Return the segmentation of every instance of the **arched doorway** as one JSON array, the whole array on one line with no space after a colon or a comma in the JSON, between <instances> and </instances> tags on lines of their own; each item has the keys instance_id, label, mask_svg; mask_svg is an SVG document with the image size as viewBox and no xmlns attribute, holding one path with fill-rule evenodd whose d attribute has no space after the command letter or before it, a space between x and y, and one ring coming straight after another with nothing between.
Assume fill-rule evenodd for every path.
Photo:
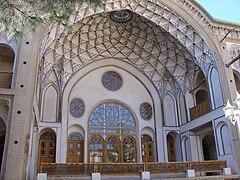
<instances>
[{"instance_id":1,"label":"arched doorway","mask_svg":"<svg viewBox=\"0 0 240 180\"><path fill-rule=\"evenodd\" d=\"M5 141L6 130L6 126L5 123L1 117L0 118L0 172L3 164L4 149Z\"/></svg>"},{"instance_id":2,"label":"arched doorway","mask_svg":"<svg viewBox=\"0 0 240 180\"><path fill-rule=\"evenodd\" d=\"M209 135L211 134L204 136L203 140L202 141L203 158L205 160L215 160L217 159L217 155L216 150L215 141L213 135Z\"/></svg>"},{"instance_id":3,"label":"arched doorway","mask_svg":"<svg viewBox=\"0 0 240 180\"><path fill-rule=\"evenodd\" d=\"M142 156L142 162L152 162L154 161L153 150L153 142L151 136L147 135L148 134L145 134L141 135L141 140Z\"/></svg>"},{"instance_id":4,"label":"arched doorway","mask_svg":"<svg viewBox=\"0 0 240 180\"><path fill-rule=\"evenodd\" d=\"M167 136L167 140L168 154L168 160L169 162L173 162L176 161L176 157L175 146L175 141L173 136L169 134Z\"/></svg>"},{"instance_id":5,"label":"arched doorway","mask_svg":"<svg viewBox=\"0 0 240 180\"><path fill-rule=\"evenodd\" d=\"M38 171L40 171L42 162L43 163L55 163L56 145L56 135L54 133L50 132L45 132L40 136L39 145L39 154L38 167Z\"/></svg>"},{"instance_id":6,"label":"arched doorway","mask_svg":"<svg viewBox=\"0 0 240 180\"><path fill-rule=\"evenodd\" d=\"M106 162L113 163L124 162L129 163L137 161L136 133L136 124L133 116L127 107L117 103L110 102L106 102L97 106L92 112L89 119L88 124L89 148L89 163L102 162Z\"/></svg>"},{"instance_id":7,"label":"arched doorway","mask_svg":"<svg viewBox=\"0 0 240 180\"><path fill-rule=\"evenodd\" d=\"M68 143L67 158L67 162L70 163L83 163L83 157L84 151L83 153L84 147L84 141L82 135L79 133L71 133L68 137Z\"/></svg>"}]
</instances>

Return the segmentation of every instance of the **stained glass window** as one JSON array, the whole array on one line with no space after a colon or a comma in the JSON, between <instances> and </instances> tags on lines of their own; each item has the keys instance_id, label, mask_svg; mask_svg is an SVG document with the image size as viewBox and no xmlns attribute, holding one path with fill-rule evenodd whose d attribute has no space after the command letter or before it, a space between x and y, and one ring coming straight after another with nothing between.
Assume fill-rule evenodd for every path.
<instances>
[{"instance_id":1,"label":"stained glass window","mask_svg":"<svg viewBox=\"0 0 240 180\"><path fill-rule=\"evenodd\" d=\"M129 110L125 107L119 104L113 103L105 103L96 107L92 112L90 116L89 123L89 135L96 134L100 134L104 135L113 134L119 135L124 134L135 134L136 130L136 124L134 119L132 115Z\"/></svg>"},{"instance_id":2,"label":"stained glass window","mask_svg":"<svg viewBox=\"0 0 240 180\"><path fill-rule=\"evenodd\" d=\"M126 137L125 139L124 137L123 144L123 162L127 163L136 162L136 154L135 149L136 149L135 145L135 141L133 137Z\"/></svg>"},{"instance_id":3,"label":"stained glass window","mask_svg":"<svg viewBox=\"0 0 240 180\"><path fill-rule=\"evenodd\" d=\"M79 98L77 98L73 99L70 103L70 112L73 117L77 118L81 117L84 113L84 110L85 108L83 100Z\"/></svg>"},{"instance_id":4,"label":"stained glass window","mask_svg":"<svg viewBox=\"0 0 240 180\"><path fill-rule=\"evenodd\" d=\"M103 161L103 140L102 138L98 136L95 136L91 138L90 143L90 163L104 162Z\"/></svg>"},{"instance_id":5,"label":"stained glass window","mask_svg":"<svg viewBox=\"0 0 240 180\"><path fill-rule=\"evenodd\" d=\"M140 113L141 117L145 120L150 120L152 116L152 107L149 103L145 102L141 104L140 107Z\"/></svg>"},{"instance_id":6,"label":"stained glass window","mask_svg":"<svg viewBox=\"0 0 240 180\"><path fill-rule=\"evenodd\" d=\"M77 133L72 133L68 136L68 140L73 140L71 141L78 140L80 140L78 141L83 140L83 138L81 134Z\"/></svg>"},{"instance_id":7,"label":"stained glass window","mask_svg":"<svg viewBox=\"0 0 240 180\"><path fill-rule=\"evenodd\" d=\"M119 162L119 139L116 137L109 137L106 144L107 156L107 160L108 162L117 163Z\"/></svg>"},{"instance_id":8,"label":"stained glass window","mask_svg":"<svg viewBox=\"0 0 240 180\"><path fill-rule=\"evenodd\" d=\"M104 74L102 77L102 83L105 88L112 91L116 91L116 90L120 89L120 88L122 85L122 80L119 74L115 72L111 71L109 71L105 73Z\"/></svg>"}]
</instances>

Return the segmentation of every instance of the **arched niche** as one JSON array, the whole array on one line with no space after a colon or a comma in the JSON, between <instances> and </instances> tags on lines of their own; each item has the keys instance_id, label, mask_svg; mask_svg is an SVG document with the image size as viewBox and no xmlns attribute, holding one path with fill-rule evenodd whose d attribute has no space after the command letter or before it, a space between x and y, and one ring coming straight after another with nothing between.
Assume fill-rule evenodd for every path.
<instances>
[{"instance_id":1,"label":"arched niche","mask_svg":"<svg viewBox=\"0 0 240 180\"><path fill-rule=\"evenodd\" d=\"M200 71L199 74L198 74L194 84L194 93L193 91L195 98L195 104L197 105L208 99L209 93L207 82L207 81L202 71Z\"/></svg>"},{"instance_id":2,"label":"arched niche","mask_svg":"<svg viewBox=\"0 0 240 180\"><path fill-rule=\"evenodd\" d=\"M164 98L163 100L163 104L164 120L165 126L178 126L177 118L176 117L177 113L176 106L176 102L173 96L169 93L167 93Z\"/></svg>"},{"instance_id":3,"label":"arched niche","mask_svg":"<svg viewBox=\"0 0 240 180\"><path fill-rule=\"evenodd\" d=\"M58 94L57 90L54 85L51 85L47 86L44 92L44 94L42 106L42 121L47 122L57 122L58 114Z\"/></svg>"},{"instance_id":4,"label":"arched niche","mask_svg":"<svg viewBox=\"0 0 240 180\"><path fill-rule=\"evenodd\" d=\"M186 92L185 96L186 108L187 112L187 116L188 122L191 118L190 117L190 108L194 107L194 99L192 94L188 92Z\"/></svg>"},{"instance_id":5,"label":"arched niche","mask_svg":"<svg viewBox=\"0 0 240 180\"><path fill-rule=\"evenodd\" d=\"M57 137L55 132L53 129L49 128L45 128L40 131L39 136L38 154L38 172L40 172L42 164L45 163L55 163L56 161L56 141Z\"/></svg>"},{"instance_id":6,"label":"arched niche","mask_svg":"<svg viewBox=\"0 0 240 180\"><path fill-rule=\"evenodd\" d=\"M0 88L11 88L12 81L13 69L14 64L15 54L12 48L6 44L4 44L0 43L0 65L1 63L0 70L0 80L1 78L0 84Z\"/></svg>"},{"instance_id":7,"label":"arched niche","mask_svg":"<svg viewBox=\"0 0 240 180\"><path fill-rule=\"evenodd\" d=\"M202 140L202 148L203 156L204 160L217 160L217 155L215 142L214 137L212 134L207 134L209 135L205 135Z\"/></svg>"},{"instance_id":8,"label":"arched niche","mask_svg":"<svg viewBox=\"0 0 240 180\"><path fill-rule=\"evenodd\" d=\"M209 88L211 99L212 109L214 109L218 108L218 107L223 105L223 98L221 86L218 72L216 68L211 68L209 72L208 80Z\"/></svg>"},{"instance_id":9,"label":"arched niche","mask_svg":"<svg viewBox=\"0 0 240 180\"><path fill-rule=\"evenodd\" d=\"M191 159L191 154L190 141L188 137L187 136L183 136L182 139L181 143L182 142L181 146L182 146L183 157L183 161L190 161Z\"/></svg>"},{"instance_id":10,"label":"arched niche","mask_svg":"<svg viewBox=\"0 0 240 180\"><path fill-rule=\"evenodd\" d=\"M73 124L75 125L71 125L68 129L68 135L70 135L70 134L75 132L80 133L84 138L85 136L85 131L83 127L77 124Z\"/></svg>"},{"instance_id":11,"label":"arched niche","mask_svg":"<svg viewBox=\"0 0 240 180\"><path fill-rule=\"evenodd\" d=\"M182 161L182 157L181 140L180 135L176 132L174 131L172 131L168 133L166 138L167 140L168 159L169 162L180 161Z\"/></svg>"},{"instance_id":12,"label":"arched niche","mask_svg":"<svg viewBox=\"0 0 240 180\"><path fill-rule=\"evenodd\" d=\"M75 125L70 126L68 130L67 147L67 163L83 163L85 158L84 153L85 151L86 153L85 140L85 131L82 126L78 125L75 124Z\"/></svg>"},{"instance_id":13,"label":"arched niche","mask_svg":"<svg viewBox=\"0 0 240 180\"><path fill-rule=\"evenodd\" d=\"M146 127L141 130L141 150L142 162L151 162L156 161L157 156L156 155L156 145L155 134L153 129L149 127Z\"/></svg>"},{"instance_id":14,"label":"arched niche","mask_svg":"<svg viewBox=\"0 0 240 180\"><path fill-rule=\"evenodd\" d=\"M182 92L179 92L178 97L179 116L180 120L179 119L180 125L186 124L184 123L187 123L187 113L185 100L184 96Z\"/></svg>"},{"instance_id":15,"label":"arched niche","mask_svg":"<svg viewBox=\"0 0 240 180\"><path fill-rule=\"evenodd\" d=\"M227 155L232 153L232 148L230 136L227 124L224 122L220 122L216 127L216 134L217 138L218 146L219 155Z\"/></svg>"},{"instance_id":16,"label":"arched niche","mask_svg":"<svg viewBox=\"0 0 240 180\"><path fill-rule=\"evenodd\" d=\"M208 91L201 89L197 91L196 94L195 99L196 97L196 103L197 105L204 101L208 99Z\"/></svg>"}]
</instances>

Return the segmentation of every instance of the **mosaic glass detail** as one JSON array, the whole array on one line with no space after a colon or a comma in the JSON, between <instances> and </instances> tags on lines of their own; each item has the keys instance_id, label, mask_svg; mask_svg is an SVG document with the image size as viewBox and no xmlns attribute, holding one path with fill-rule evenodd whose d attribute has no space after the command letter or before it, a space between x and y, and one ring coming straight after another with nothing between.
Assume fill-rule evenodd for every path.
<instances>
[{"instance_id":1,"label":"mosaic glass detail","mask_svg":"<svg viewBox=\"0 0 240 180\"><path fill-rule=\"evenodd\" d=\"M116 90L120 89L120 88L122 85L122 79L118 73L111 71L109 71L105 73L104 74L102 77L102 83L105 88L112 91L116 91Z\"/></svg>"},{"instance_id":2,"label":"mosaic glass detail","mask_svg":"<svg viewBox=\"0 0 240 180\"><path fill-rule=\"evenodd\" d=\"M149 103L145 102L141 104L140 107L140 113L141 117L145 120L150 120L152 117L152 107Z\"/></svg>"},{"instance_id":3,"label":"mosaic glass detail","mask_svg":"<svg viewBox=\"0 0 240 180\"><path fill-rule=\"evenodd\" d=\"M106 144L107 158L107 160L108 162L117 163L119 162L119 141L117 137L109 137Z\"/></svg>"},{"instance_id":4,"label":"mosaic glass detail","mask_svg":"<svg viewBox=\"0 0 240 180\"><path fill-rule=\"evenodd\" d=\"M73 117L77 118L81 117L84 113L85 107L83 100L80 99L80 98L77 98L73 99L70 103L70 113Z\"/></svg>"},{"instance_id":5,"label":"mosaic glass detail","mask_svg":"<svg viewBox=\"0 0 240 180\"><path fill-rule=\"evenodd\" d=\"M125 163L129 163L136 162L135 144L134 138L132 137L126 137L125 139L124 137L123 146L123 162Z\"/></svg>"},{"instance_id":6,"label":"mosaic glass detail","mask_svg":"<svg viewBox=\"0 0 240 180\"><path fill-rule=\"evenodd\" d=\"M53 133L49 132L45 133L41 135L41 140L55 140L55 135Z\"/></svg>"},{"instance_id":7,"label":"mosaic glass detail","mask_svg":"<svg viewBox=\"0 0 240 180\"><path fill-rule=\"evenodd\" d=\"M68 140L70 140L75 141L73 140L77 141L78 139L78 141L83 140L83 138L81 134L77 133L72 133L68 136Z\"/></svg>"},{"instance_id":8,"label":"mosaic glass detail","mask_svg":"<svg viewBox=\"0 0 240 180\"><path fill-rule=\"evenodd\" d=\"M131 20L133 16L132 12L129 10L122 10L120 11L114 11L110 13L110 17L112 21L119 23L125 23Z\"/></svg>"},{"instance_id":9,"label":"mosaic glass detail","mask_svg":"<svg viewBox=\"0 0 240 180\"><path fill-rule=\"evenodd\" d=\"M103 142L102 138L98 137L99 136L95 136L91 138L90 145L89 144L90 152L90 163L104 162L103 161Z\"/></svg>"},{"instance_id":10,"label":"mosaic glass detail","mask_svg":"<svg viewBox=\"0 0 240 180\"><path fill-rule=\"evenodd\" d=\"M113 134L117 135L126 134L135 134L136 128L136 124L134 119L132 115L129 110L125 107L119 104L113 103L103 103L96 107L92 112L88 123L89 127L89 135L94 134L99 134L106 135Z\"/></svg>"}]
</instances>

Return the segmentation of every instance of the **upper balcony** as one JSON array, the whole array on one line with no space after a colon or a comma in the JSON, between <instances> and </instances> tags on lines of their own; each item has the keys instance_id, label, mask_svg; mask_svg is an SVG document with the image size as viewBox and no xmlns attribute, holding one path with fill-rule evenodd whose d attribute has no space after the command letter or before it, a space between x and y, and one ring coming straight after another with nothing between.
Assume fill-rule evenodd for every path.
<instances>
[{"instance_id":1,"label":"upper balcony","mask_svg":"<svg viewBox=\"0 0 240 180\"><path fill-rule=\"evenodd\" d=\"M203 101L194 107L190 108L190 114L191 120L193 120L206 114L210 112L211 112L210 100L208 99L207 99Z\"/></svg>"},{"instance_id":2,"label":"upper balcony","mask_svg":"<svg viewBox=\"0 0 240 180\"><path fill-rule=\"evenodd\" d=\"M14 59L15 55L12 49L12 48L7 45L3 44L0 44L0 88L9 89L11 89L13 75L13 71Z\"/></svg>"}]
</instances>

